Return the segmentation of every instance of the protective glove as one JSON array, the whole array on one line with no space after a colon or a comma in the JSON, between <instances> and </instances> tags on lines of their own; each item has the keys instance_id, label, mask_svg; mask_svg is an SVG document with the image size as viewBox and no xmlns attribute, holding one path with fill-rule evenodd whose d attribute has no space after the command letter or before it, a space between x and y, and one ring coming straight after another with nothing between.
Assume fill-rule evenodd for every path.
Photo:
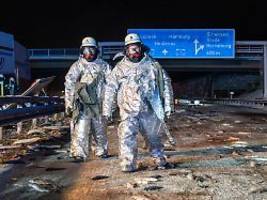
<instances>
[{"instance_id":1,"label":"protective glove","mask_svg":"<svg viewBox=\"0 0 267 200\"><path fill-rule=\"evenodd\" d=\"M65 112L68 117L71 117L72 115L73 110L71 106L67 106L65 109Z\"/></svg>"},{"instance_id":2,"label":"protective glove","mask_svg":"<svg viewBox=\"0 0 267 200\"><path fill-rule=\"evenodd\" d=\"M103 114L102 118L102 122L104 125L108 125L109 121L110 121L108 116L104 116Z\"/></svg>"},{"instance_id":3,"label":"protective glove","mask_svg":"<svg viewBox=\"0 0 267 200\"><path fill-rule=\"evenodd\" d=\"M168 120L170 118L171 112L170 110L166 110L165 112L165 116Z\"/></svg>"}]
</instances>

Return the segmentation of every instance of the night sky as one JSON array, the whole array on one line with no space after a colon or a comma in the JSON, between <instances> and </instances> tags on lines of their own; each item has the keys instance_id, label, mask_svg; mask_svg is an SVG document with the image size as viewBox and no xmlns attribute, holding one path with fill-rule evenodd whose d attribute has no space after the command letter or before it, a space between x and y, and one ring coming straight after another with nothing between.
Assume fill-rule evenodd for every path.
<instances>
[{"instance_id":1,"label":"night sky","mask_svg":"<svg viewBox=\"0 0 267 200\"><path fill-rule=\"evenodd\" d=\"M126 33L128 28L232 28L236 29L236 40L267 40L267 8L264 4L264 1L257 0L251 1L219 0L207 1L201 0L195 1L185 0L169 1L165 0L157 1L133 1L135 0L113 1L95 0L81 1L77 0L73 1L36 1L33 3L25 3L26 1L10 1L2 0L6 3L1 3L0 20L0 30L14 34L16 39L28 48L53 48L76 47L80 45L81 39L85 36L92 36L101 41L122 41Z\"/></svg>"}]
</instances>

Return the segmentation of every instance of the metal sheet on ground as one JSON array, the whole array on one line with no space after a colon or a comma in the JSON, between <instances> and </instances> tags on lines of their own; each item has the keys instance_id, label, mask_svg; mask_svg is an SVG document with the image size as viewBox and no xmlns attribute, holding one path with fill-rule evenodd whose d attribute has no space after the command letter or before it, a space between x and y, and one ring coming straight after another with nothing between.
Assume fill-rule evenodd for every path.
<instances>
[{"instance_id":1,"label":"metal sheet on ground","mask_svg":"<svg viewBox=\"0 0 267 200\"><path fill-rule=\"evenodd\" d=\"M28 89L21 94L23 96L38 94L41 90L50 84L55 78L55 76L51 76L53 77L42 78L40 79L36 79Z\"/></svg>"}]
</instances>

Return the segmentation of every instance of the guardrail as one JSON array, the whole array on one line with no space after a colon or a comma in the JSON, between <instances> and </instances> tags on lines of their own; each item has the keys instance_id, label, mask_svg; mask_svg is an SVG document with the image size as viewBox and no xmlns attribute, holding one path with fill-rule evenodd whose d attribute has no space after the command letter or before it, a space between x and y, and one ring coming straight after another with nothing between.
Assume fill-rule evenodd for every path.
<instances>
[{"instance_id":1,"label":"guardrail","mask_svg":"<svg viewBox=\"0 0 267 200\"><path fill-rule=\"evenodd\" d=\"M30 49L28 50L29 58L30 60L47 59L55 59L53 60L59 59L74 60L78 58L79 54L79 48L60 48L58 49ZM264 50L264 45L267 45L267 41L236 41L235 49L237 54L263 54ZM124 43L122 42L99 42L99 46L100 54L104 59L112 59L115 54L123 50Z\"/></svg>"},{"instance_id":2,"label":"guardrail","mask_svg":"<svg viewBox=\"0 0 267 200\"><path fill-rule=\"evenodd\" d=\"M45 116L61 112L65 111L64 110L64 105L60 104L53 104L55 105L50 105L36 106L20 108L3 110L0 111L0 126L9 125L9 124L27 120L43 116Z\"/></svg>"},{"instance_id":3,"label":"guardrail","mask_svg":"<svg viewBox=\"0 0 267 200\"><path fill-rule=\"evenodd\" d=\"M36 59L69 59L74 60L72 59L77 59L79 55L79 49L75 48L67 48L65 49L29 49L28 52L29 58L33 60Z\"/></svg>"},{"instance_id":4,"label":"guardrail","mask_svg":"<svg viewBox=\"0 0 267 200\"><path fill-rule=\"evenodd\" d=\"M25 96L17 95L13 96L9 95L11 96L6 96L0 97L0 106L2 105L9 104L13 104L13 103L17 104L34 103L64 103L64 99L60 97L55 96L57 97L39 96Z\"/></svg>"},{"instance_id":5,"label":"guardrail","mask_svg":"<svg viewBox=\"0 0 267 200\"><path fill-rule=\"evenodd\" d=\"M2 109L0 111L0 126L8 125L9 124L27 120L32 119L38 117L45 116L61 112L65 111L64 110L64 99L59 97L51 97L31 96L8 96L4 97L0 97L0 106L2 106Z\"/></svg>"},{"instance_id":6,"label":"guardrail","mask_svg":"<svg viewBox=\"0 0 267 200\"><path fill-rule=\"evenodd\" d=\"M267 100L261 99L250 100L244 99L229 99L221 98L219 99L206 99L201 101L202 103L207 104L228 105L226 106L236 106L252 108L263 109L261 110L267 111Z\"/></svg>"}]
</instances>

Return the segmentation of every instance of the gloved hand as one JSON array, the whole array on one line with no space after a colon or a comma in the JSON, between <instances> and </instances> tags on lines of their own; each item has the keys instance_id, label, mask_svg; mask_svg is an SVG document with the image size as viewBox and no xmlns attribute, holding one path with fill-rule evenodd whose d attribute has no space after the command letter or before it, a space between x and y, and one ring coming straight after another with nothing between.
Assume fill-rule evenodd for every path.
<instances>
[{"instance_id":1,"label":"gloved hand","mask_svg":"<svg viewBox=\"0 0 267 200\"><path fill-rule=\"evenodd\" d=\"M168 120L169 119L171 114L171 110L167 109L165 109L165 116Z\"/></svg>"},{"instance_id":2,"label":"gloved hand","mask_svg":"<svg viewBox=\"0 0 267 200\"><path fill-rule=\"evenodd\" d=\"M65 108L65 112L68 117L71 117L72 115L73 110L72 107L68 106Z\"/></svg>"},{"instance_id":3,"label":"gloved hand","mask_svg":"<svg viewBox=\"0 0 267 200\"><path fill-rule=\"evenodd\" d=\"M108 125L109 119L109 117L107 116L102 116L102 122L104 125Z\"/></svg>"}]
</instances>

